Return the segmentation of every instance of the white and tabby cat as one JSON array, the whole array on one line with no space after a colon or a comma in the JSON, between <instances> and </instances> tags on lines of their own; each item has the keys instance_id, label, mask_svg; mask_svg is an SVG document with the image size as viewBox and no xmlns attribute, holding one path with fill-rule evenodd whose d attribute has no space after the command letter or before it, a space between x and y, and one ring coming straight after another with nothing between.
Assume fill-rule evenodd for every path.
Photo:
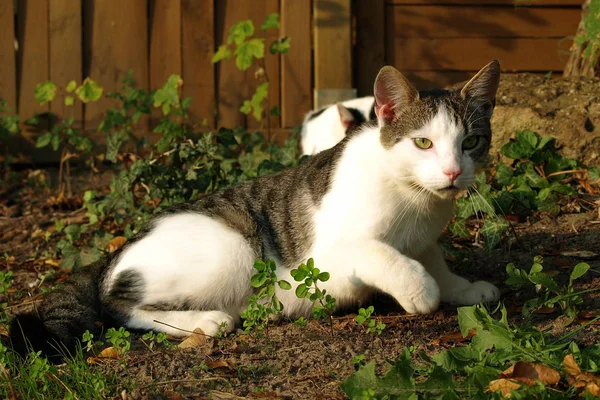
<instances>
[{"instance_id":1,"label":"white and tabby cat","mask_svg":"<svg viewBox=\"0 0 600 400\"><path fill-rule=\"evenodd\" d=\"M392 67L384 67L377 77L374 88L378 125L367 125L332 148L317 154L298 166L217 192L192 203L181 204L161 213L121 249L99 262L74 274L58 289L46 295L36 314L18 315L12 322L10 335L15 349L24 353L25 346L21 329L34 348L54 356L54 341L71 348L86 330L97 331L97 321L130 328L151 329L179 336L198 327L213 336L223 322L229 332L233 329L254 290L250 284L255 258L273 258L278 265L277 277L294 283L289 271L312 256L319 268L330 273L331 279L321 285L343 307L366 301L375 289L388 293L409 313L428 313L436 310L440 301L465 304L499 300L500 293L494 285L483 281L472 283L449 271L436 241L452 214L454 197L473 183L476 170L488 153L491 135L490 122L499 80L499 63L493 60L462 88L451 90L440 89L418 92L401 73ZM312 302L299 298L290 290L276 293L284 306L283 315L294 317L311 315Z\"/></svg>"},{"instance_id":2,"label":"white and tabby cat","mask_svg":"<svg viewBox=\"0 0 600 400\"><path fill-rule=\"evenodd\" d=\"M324 107L308 113L304 120L301 133L301 147L303 155L313 155L324 150L331 148L341 141L349 131L353 131L362 124L368 121L376 119L374 108L374 96L368 96L349 100Z\"/></svg>"}]
</instances>

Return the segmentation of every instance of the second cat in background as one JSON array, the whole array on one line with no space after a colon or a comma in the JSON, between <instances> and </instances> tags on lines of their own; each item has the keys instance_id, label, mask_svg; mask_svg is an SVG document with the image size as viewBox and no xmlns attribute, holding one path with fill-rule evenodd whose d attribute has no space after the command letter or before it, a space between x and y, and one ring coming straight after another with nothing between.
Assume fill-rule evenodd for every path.
<instances>
[{"instance_id":1,"label":"second cat in background","mask_svg":"<svg viewBox=\"0 0 600 400\"><path fill-rule=\"evenodd\" d=\"M365 97L348 100L340 103L329 105L308 113L305 118L302 126L301 139L302 155L313 155L334 146L344 138L348 134L364 123L369 121L376 120L374 108L374 96Z\"/></svg>"}]
</instances>

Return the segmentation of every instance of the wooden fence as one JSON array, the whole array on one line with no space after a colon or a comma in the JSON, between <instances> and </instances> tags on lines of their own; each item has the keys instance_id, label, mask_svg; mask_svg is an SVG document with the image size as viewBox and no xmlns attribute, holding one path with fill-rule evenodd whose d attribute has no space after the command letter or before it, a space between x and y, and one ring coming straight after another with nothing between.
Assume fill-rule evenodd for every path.
<instances>
[{"instance_id":1,"label":"wooden fence","mask_svg":"<svg viewBox=\"0 0 600 400\"><path fill-rule=\"evenodd\" d=\"M80 81L88 75L109 91L118 89L122 75L131 68L139 88L154 89L160 87L171 73L181 74L184 80L183 95L192 97L191 114L195 122L206 120L209 128L241 125L257 129L259 122L240 113L239 108L256 87L255 69L239 72L232 61L213 65L211 59L215 48L225 41L230 25L251 18L258 28L268 14L280 13L281 30L258 31L268 42L280 36L292 37L290 52L283 56L267 55L266 68L271 84L269 90L271 104L280 104L281 116L269 116L271 128L284 129L300 124L304 114L325 97L348 96L355 87L359 95L371 94L374 76L382 65L391 64L402 70L420 86L442 85L464 80L491 59L498 58L505 72L527 71L542 73L562 70L568 58L568 49L579 22L582 0L208 0L0 0L0 94L24 119L42 111L65 115L61 99L50 106L39 106L33 97L36 84L49 80L63 86L72 79ZM93 131L112 102L107 100L75 108L75 117L86 130ZM147 134L151 121L146 120L141 128Z\"/></svg>"}]
</instances>

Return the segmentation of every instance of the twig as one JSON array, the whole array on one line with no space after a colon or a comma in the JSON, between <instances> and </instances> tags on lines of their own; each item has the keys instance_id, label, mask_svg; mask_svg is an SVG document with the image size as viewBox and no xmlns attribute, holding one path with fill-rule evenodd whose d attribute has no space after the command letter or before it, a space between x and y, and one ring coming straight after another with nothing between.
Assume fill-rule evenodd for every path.
<instances>
[{"instance_id":1,"label":"twig","mask_svg":"<svg viewBox=\"0 0 600 400\"><path fill-rule=\"evenodd\" d=\"M152 383L141 387L141 389L145 389L157 385L165 385L175 383L199 383L204 381L208 381L221 380L228 382L229 381L225 378L216 376L214 377L208 377L201 379L179 379L156 382Z\"/></svg>"},{"instance_id":2,"label":"twig","mask_svg":"<svg viewBox=\"0 0 600 400\"><path fill-rule=\"evenodd\" d=\"M202 335L207 337L211 337L211 336L206 334L192 331L177 327L161 321L157 320L153 320L153 322L154 322L165 325L174 329L181 330L179 331L187 332L191 334L197 334Z\"/></svg>"},{"instance_id":3,"label":"twig","mask_svg":"<svg viewBox=\"0 0 600 400\"><path fill-rule=\"evenodd\" d=\"M546 178L559 175L571 173L580 173L587 172L587 170L581 169L577 170L574 170L558 171L547 175Z\"/></svg>"}]
</instances>

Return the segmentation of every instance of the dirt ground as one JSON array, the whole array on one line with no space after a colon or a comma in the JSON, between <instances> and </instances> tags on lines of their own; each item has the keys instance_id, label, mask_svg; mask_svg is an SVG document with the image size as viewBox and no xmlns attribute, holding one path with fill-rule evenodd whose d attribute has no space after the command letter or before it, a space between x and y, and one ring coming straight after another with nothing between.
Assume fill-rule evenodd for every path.
<instances>
[{"instance_id":1,"label":"dirt ground","mask_svg":"<svg viewBox=\"0 0 600 400\"><path fill-rule=\"evenodd\" d=\"M140 341L134 340L124 368L118 360L108 361L96 368L117 371L125 388L133 380L136 389L127 393L127 398L169 399L192 398L236 399L240 398L339 399L346 398L338 385L356 370L351 358L364 353L366 362L376 360L380 372L385 369L385 360L394 360L407 345L432 353L460 344L455 306L443 306L435 313L424 316L408 316L389 298L379 294L373 301L378 318L388 326L381 335L367 334L354 321L355 309L334 317L333 334L325 321L310 321L305 328L288 321L280 321L262 338L237 332L224 338L210 339L200 347L183 350L148 349ZM82 170L76 174L73 184L74 197L56 200L54 189L45 187L42 182L56 182L56 169L22 169L14 172L15 181L0 188L0 271L12 270L15 277L7 299L0 298L0 303L7 302L11 314L29 309L41 296L41 290L52 286L64 279L68 272L61 271L55 247L59 235L46 236L44 232L55 232L54 222L59 219L69 223L86 223L81 197L85 189L107 190L114 171L107 167L97 174ZM581 261L589 262L591 270L576 286L581 289L600 286L600 196L583 195L563 204L563 214L556 218L545 215L534 215L523 221L513 221L514 231L494 250L487 250L472 239L453 241L446 235L442 239L448 262L455 271L470 279L485 279L498 285L503 291L503 301L509 310L513 322L523 320L518 308L523 302L504 284L506 263L511 262L520 267L529 268L535 255L544 255L544 270L555 271L560 279L567 280L572 266ZM540 91L540 78L523 75L503 80L499 98L499 106L535 110L537 103L521 93ZM552 335L560 335L578 324L565 327L557 313L534 315L536 324L549 330ZM583 87L588 91L580 96L598 96L598 86L552 80L564 93ZM598 340L598 326L590 326L574 336L578 344L591 345ZM600 311L600 295L589 294L580 310L596 316ZM538 117L553 107L548 99L536 113ZM571 126L579 126L582 113L573 111ZM533 121L520 121L519 129L535 128ZM563 110L569 107L569 102L555 106ZM581 150L578 158L589 159ZM6 335L4 327L0 327L0 335Z\"/></svg>"}]
</instances>

